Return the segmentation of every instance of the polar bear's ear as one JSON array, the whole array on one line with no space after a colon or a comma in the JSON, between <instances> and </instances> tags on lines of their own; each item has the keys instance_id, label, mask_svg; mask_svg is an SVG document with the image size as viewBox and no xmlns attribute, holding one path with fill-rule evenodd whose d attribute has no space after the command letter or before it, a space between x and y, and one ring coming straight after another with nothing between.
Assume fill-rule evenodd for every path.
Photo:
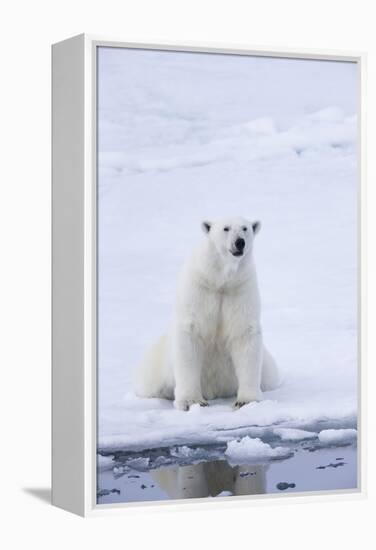
<instances>
[{"instance_id":1,"label":"polar bear's ear","mask_svg":"<svg viewBox=\"0 0 376 550\"><path fill-rule=\"evenodd\" d=\"M261 227L261 222L259 221L254 221L256 222L252 222L252 226L253 232L255 235L260 231Z\"/></svg>"},{"instance_id":2,"label":"polar bear's ear","mask_svg":"<svg viewBox=\"0 0 376 550\"><path fill-rule=\"evenodd\" d=\"M206 220L204 221L203 221L201 225L204 232L205 233L209 233L209 232L211 228L212 222Z\"/></svg>"}]
</instances>

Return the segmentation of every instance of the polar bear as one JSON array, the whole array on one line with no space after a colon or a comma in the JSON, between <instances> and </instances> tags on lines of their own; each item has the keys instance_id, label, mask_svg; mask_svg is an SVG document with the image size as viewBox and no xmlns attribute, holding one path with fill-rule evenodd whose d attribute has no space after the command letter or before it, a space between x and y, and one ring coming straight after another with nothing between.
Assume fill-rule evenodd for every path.
<instances>
[{"instance_id":1,"label":"polar bear","mask_svg":"<svg viewBox=\"0 0 376 550\"><path fill-rule=\"evenodd\" d=\"M225 460L216 460L195 464L191 464L183 466L176 465L150 470L151 477L158 483L159 487L171 497L176 499L193 498L200 498L210 496L214 497L219 496L225 491L233 495L245 495L264 494L266 490L266 475L268 468L267 464L232 466Z\"/></svg>"},{"instance_id":2,"label":"polar bear","mask_svg":"<svg viewBox=\"0 0 376 550\"><path fill-rule=\"evenodd\" d=\"M264 348L260 320L260 298L253 255L254 238L260 230L261 222L238 217L201 222L205 237L184 266L178 285L175 315L168 334L159 339L146 356L138 371L137 395L144 397L159 397L173 400L176 408L186 411L195 403L207 407L208 401L216 398L236 396L235 410L252 401L261 401L262 391L274 389L280 384L278 370L272 355Z\"/></svg>"}]
</instances>

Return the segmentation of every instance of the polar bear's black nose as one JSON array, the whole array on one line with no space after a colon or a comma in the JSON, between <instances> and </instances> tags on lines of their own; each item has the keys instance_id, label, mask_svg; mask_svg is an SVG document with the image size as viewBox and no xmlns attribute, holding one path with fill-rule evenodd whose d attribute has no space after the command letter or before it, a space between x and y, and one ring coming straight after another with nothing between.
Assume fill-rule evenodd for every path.
<instances>
[{"instance_id":1,"label":"polar bear's black nose","mask_svg":"<svg viewBox=\"0 0 376 550\"><path fill-rule=\"evenodd\" d=\"M245 240L242 238L237 238L235 242L235 244L236 248L240 251L244 251L243 250L245 246Z\"/></svg>"}]
</instances>

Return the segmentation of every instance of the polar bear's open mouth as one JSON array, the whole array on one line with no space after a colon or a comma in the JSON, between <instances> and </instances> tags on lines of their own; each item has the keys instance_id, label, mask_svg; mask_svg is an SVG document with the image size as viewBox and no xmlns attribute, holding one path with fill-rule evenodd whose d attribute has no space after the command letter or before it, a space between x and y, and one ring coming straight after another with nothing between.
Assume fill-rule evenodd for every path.
<instances>
[{"instance_id":1,"label":"polar bear's open mouth","mask_svg":"<svg viewBox=\"0 0 376 550\"><path fill-rule=\"evenodd\" d=\"M235 250L235 251L230 250L231 254L236 257L242 256L244 253L244 251Z\"/></svg>"}]
</instances>

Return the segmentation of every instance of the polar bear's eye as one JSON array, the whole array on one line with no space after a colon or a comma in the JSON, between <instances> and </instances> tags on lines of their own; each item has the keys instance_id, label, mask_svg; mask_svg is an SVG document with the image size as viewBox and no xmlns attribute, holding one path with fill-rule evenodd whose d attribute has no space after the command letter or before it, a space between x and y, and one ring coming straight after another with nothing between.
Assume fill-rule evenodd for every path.
<instances>
[{"instance_id":1,"label":"polar bear's eye","mask_svg":"<svg viewBox=\"0 0 376 550\"><path fill-rule=\"evenodd\" d=\"M243 226L242 229L243 231L247 231L247 227L245 226Z\"/></svg>"},{"instance_id":2,"label":"polar bear's eye","mask_svg":"<svg viewBox=\"0 0 376 550\"><path fill-rule=\"evenodd\" d=\"M230 228L229 226L225 226L223 230L227 232L231 229Z\"/></svg>"}]
</instances>

